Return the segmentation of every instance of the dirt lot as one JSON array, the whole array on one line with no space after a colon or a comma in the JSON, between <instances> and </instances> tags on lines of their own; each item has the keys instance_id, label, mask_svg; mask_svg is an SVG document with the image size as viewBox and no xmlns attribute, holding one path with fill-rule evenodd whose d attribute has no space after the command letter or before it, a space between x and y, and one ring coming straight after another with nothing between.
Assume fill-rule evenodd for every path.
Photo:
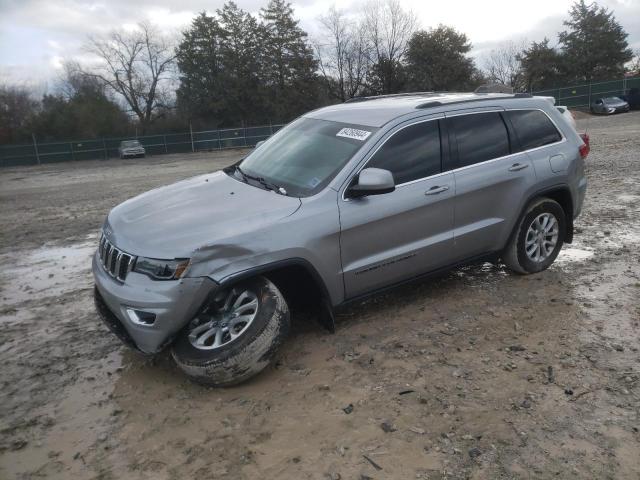
<instances>
[{"instance_id":1,"label":"dirt lot","mask_svg":"<svg viewBox=\"0 0 640 480\"><path fill-rule=\"evenodd\" d=\"M340 311L337 335L331 335L306 318L294 318L294 331L274 367L247 384L231 389L206 389L184 379L166 354L149 361L124 348L99 322L92 305L89 263L101 222L110 207L141 191L229 164L242 154L167 156L138 161L86 162L0 170L0 365L0 478L291 479L555 479L560 478L639 479L640 469L640 112L612 117L580 120L582 131L588 123L593 148L588 160L589 187L584 214L578 219L576 240L546 273L522 277L488 264L462 268L435 280L410 285Z\"/></svg>"}]
</instances>

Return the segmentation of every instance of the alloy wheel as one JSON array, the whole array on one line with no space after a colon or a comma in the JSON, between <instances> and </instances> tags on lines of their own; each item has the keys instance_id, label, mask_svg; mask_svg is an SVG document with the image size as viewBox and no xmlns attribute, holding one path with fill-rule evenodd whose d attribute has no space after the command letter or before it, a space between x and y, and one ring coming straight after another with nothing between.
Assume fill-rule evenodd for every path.
<instances>
[{"instance_id":1,"label":"alloy wheel","mask_svg":"<svg viewBox=\"0 0 640 480\"><path fill-rule=\"evenodd\" d=\"M201 350L212 350L223 347L241 336L253 322L258 312L259 302L256 294L249 290L240 290L232 289L224 296L218 297L214 308L209 309L207 314L194 319L188 332L188 338L192 346Z\"/></svg>"},{"instance_id":2,"label":"alloy wheel","mask_svg":"<svg viewBox=\"0 0 640 480\"><path fill-rule=\"evenodd\" d=\"M559 228L559 224L557 218L552 214L547 212L539 215L533 220L528 229L525 240L525 251L528 258L532 261L539 263L543 262L551 256L558 242Z\"/></svg>"}]
</instances>

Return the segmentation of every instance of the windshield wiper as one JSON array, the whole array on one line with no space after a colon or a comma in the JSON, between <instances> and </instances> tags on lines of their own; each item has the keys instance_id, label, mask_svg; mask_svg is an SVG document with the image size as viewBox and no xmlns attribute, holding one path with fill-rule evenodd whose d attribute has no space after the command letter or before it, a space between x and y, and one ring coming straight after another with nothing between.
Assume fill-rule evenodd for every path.
<instances>
[{"instance_id":1,"label":"windshield wiper","mask_svg":"<svg viewBox=\"0 0 640 480\"><path fill-rule=\"evenodd\" d=\"M286 189L282 187L272 183L268 182L262 177L251 175L246 173L242 170L240 166L235 166L236 171L238 171L243 178L246 183L248 178L249 179L253 180L259 183L268 190L270 190L283 195L287 195Z\"/></svg>"},{"instance_id":2,"label":"windshield wiper","mask_svg":"<svg viewBox=\"0 0 640 480\"><path fill-rule=\"evenodd\" d=\"M244 173L242 169L237 165L235 165L234 168L242 177L242 178L245 183L248 183L248 175Z\"/></svg>"}]
</instances>

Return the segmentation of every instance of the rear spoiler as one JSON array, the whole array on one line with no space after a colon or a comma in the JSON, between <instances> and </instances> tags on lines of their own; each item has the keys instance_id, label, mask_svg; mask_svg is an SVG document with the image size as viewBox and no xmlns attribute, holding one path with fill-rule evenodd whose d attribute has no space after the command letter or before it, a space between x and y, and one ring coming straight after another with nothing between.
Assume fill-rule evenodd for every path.
<instances>
[{"instance_id":1,"label":"rear spoiler","mask_svg":"<svg viewBox=\"0 0 640 480\"><path fill-rule=\"evenodd\" d=\"M557 104L556 103L556 101L555 97L551 96L534 96L534 98L539 98L544 99L548 101L553 105Z\"/></svg>"}]
</instances>

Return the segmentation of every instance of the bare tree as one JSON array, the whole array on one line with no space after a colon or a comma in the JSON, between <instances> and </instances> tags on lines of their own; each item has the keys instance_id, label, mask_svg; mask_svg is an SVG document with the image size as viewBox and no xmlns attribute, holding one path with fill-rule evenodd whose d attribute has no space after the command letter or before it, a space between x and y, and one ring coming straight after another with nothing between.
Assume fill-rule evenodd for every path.
<instances>
[{"instance_id":1,"label":"bare tree","mask_svg":"<svg viewBox=\"0 0 640 480\"><path fill-rule=\"evenodd\" d=\"M365 7L365 23L368 35L376 60L401 60L408 49L408 42L418 25L417 18L413 12L404 10L398 0L373 0Z\"/></svg>"},{"instance_id":2,"label":"bare tree","mask_svg":"<svg viewBox=\"0 0 640 480\"><path fill-rule=\"evenodd\" d=\"M325 16L320 17L320 22L325 32L324 38L316 42L315 47L319 63L319 67L329 86L331 93L337 98L344 101L357 95L363 87L369 64L367 41L365 35L364 26L348 19L342 11L337 10L334 4Z\"/></svg>"},{"instance_id":3,"label":"bare tree","mask_svg":"<svg viewBox=\"0 0 640 480\"><path fill-rule=\"evenodd\" d=\"M100 64L93 69L84 73L100 80L110 89L122 98L132 113L137 117L142 129L143 133L153 120L158 111L166 107L165 103L169 95L169 82L175 62L175 48L150 25L141 22L138 29L132 32L113 32L107 39L91 38L87 49L100 59Z\"/></svg>"},{"instance_id":4,"label":"bare tree","mask_svg":"<svg viewBox=\"0 0 640 480\"><path fill-rule=\"evenodd\" d=\"M372 0L365 6L365 27L372 54L371 62L378 68L382 93L392 93L397 77L397 70L408 48L408 43L412 35L416 31L418 24L417 16L411 11L403 9L399 0Z\"/></svg>"},{"instance_id":5,"label":"bare tree","mask_svg":"<svg viewBox=\"0 0 640 480\"><path fill-rule=\"evenodd\" d=\"M521 54L526 48L526 40L519 43L511 41L506 41L496 48L491 50L483 59L483 64L487 80L493 83L498 83L506 86L511 87L515 90L522 88L524 84L524 78L520 60Z\"/></svg>"}]
</instances>

